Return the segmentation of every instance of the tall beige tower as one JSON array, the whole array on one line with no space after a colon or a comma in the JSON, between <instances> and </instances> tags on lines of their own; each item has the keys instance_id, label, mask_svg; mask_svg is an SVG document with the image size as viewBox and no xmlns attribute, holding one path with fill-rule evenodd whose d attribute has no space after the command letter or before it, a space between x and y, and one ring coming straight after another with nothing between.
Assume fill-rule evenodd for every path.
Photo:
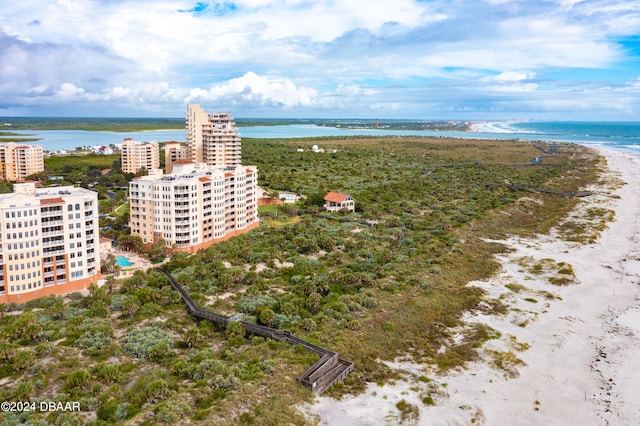
<instances>
[{"instance_id":1,"label":"tall beige tower","mask_svg":"<svg viewBox=\"0 0 640 426\"><path fill-rule=\"evenodd\" d=\"M227 113L206 113L198 104L189 104L186 118L187 136L187 141L189 148L190 158L193 163L205 163L210 166L237 165L241 164L241 139L232 117Z\"/></svg>"}]
</instances>

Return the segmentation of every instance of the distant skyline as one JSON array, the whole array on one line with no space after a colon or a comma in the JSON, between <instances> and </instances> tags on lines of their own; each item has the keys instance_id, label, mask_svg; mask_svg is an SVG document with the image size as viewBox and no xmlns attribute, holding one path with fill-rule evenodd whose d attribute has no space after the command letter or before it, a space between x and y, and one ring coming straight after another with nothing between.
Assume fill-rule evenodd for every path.
<instances>
[{"instance_id":1,"label":"distant skyline","mask_svg":"<svg viewBox=\"0 0 640 426\"><path fill-rule=\"evenodd\" d=\"M0 11L0 116L139 117L183 117L188 103L199 103L207 111L227 111L238 118L341 118L497 120L510 119L640 121L640 1L605 0L398 0L394 1L366 0L246 0L215 2L136 0L24 0L5 3Z\"/></svg>"}]
</instances>

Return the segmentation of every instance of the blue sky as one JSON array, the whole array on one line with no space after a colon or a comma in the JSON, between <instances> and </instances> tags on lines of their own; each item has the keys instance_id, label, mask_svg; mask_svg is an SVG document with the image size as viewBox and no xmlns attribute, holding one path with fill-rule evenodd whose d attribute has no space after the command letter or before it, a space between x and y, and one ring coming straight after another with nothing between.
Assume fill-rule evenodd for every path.
<instances>
[{"instance_id":1,"label":"blue sky","mask_svg":"<svg viewBox=\"0 0 640 426\"><path fill-rule=\"evenodd\" d=\"M471 120L528 119L640 121L640 2L615 0L340 0L246 0L215 2L163 0L24 0L5 3L0 11L0 116L76 116L183 117L188 103L198 103L209 111L230 111L234 117L467 119Z\"/></svg>"}]
</instances>

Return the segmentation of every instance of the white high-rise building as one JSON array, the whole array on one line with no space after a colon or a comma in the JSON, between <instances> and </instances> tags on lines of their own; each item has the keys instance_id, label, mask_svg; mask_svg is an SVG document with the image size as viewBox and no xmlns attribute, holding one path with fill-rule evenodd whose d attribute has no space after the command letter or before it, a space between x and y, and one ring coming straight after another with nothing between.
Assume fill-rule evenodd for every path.
<instances>
[{"instance_id":1,"label":"white high-rise building","mask_svg":"<svg viewBox=\"0 0 640 426\"><path fill-rule=\"evenodd\" d=\"M14 193L0 195L0 303L14 302L19 303L38 297L55 294L62 294L85 289L100 279L98 204L97 193L88 189L72 187L37 188L33 181L14 185Z\"/></svg>"},{"instance_id":2,"label":"white high-rise building","mask_svg":"<svg viewBox=\"0 0 640 426\"><path fill-rule=\"evenodd\" d=\"M229 165L239 165L241 161L241 139L232 117L227 113L206 113L199 105L189 104L186 118L187 136L187 143L189 147L190 159L193 163L205 163L210 166Z\"/></svg>"},{"instance_id":3,"label":"white high-rise building","mask_svg":"<svg viewBox=\"0 0 640 426\"><path fill-rule=\"evenodd\" d=\"M173 173L164 175L160 169L150 171L149 175L135 178L129 183L130 217L131 234L140 237L143 243L151 244L162 239L168 247L181 251L192 253L233 236L249 231L259 225L257 202L257 168L253 166L220 166L214 167L201 163L191 163L180 161L173 164Z\"/></svg>"}]
</instances>

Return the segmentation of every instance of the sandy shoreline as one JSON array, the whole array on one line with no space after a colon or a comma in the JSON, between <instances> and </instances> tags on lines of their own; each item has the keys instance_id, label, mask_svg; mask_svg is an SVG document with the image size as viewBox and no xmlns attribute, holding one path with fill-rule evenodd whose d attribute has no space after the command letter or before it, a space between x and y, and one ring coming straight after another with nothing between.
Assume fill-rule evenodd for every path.
<instances>
[{"instance_id":1,"label":"sandy shoreline","mask_svg":"<svg viewBox=\"0 0 640 426\"><path fill-rule=\"evenodd\" d=\"M382 387L370 383L364 394L339 401L326 397L320 398L308 409L327 425L415 424L424 425L633 425L640 419L640 370L636 367L640 344L640 156L615 150L601 149L608 162L611 179L619 178L627 184L617 189L597 188L595 196L585 198L578 210L596 206L614 210L615 218L595 244L581 245L560 240L553 233L533 239L514 238L504 242L514 250L501 258L503 271L487 281L469 283L486 289L489 298L501 297L510 308L506 315L496 316L476 312L467 314L466 321L486 324L500 332L500 337L487 342L483 349L483 360L470 364L466 369L439 376L429 366L400 361L390 364L402 371L405 379ZM553 259L553 265L563 262L571 266L575 275L574 283L564 286L551 285L546 274L532 274L528 264L549 262L542 259ZM397 405L402 399L416 408L403 419ZM427 395L433 399L435 405L425 404ZM420 375L432 379L429 383L419 380Z\"/></svg>"}]
</instances>

